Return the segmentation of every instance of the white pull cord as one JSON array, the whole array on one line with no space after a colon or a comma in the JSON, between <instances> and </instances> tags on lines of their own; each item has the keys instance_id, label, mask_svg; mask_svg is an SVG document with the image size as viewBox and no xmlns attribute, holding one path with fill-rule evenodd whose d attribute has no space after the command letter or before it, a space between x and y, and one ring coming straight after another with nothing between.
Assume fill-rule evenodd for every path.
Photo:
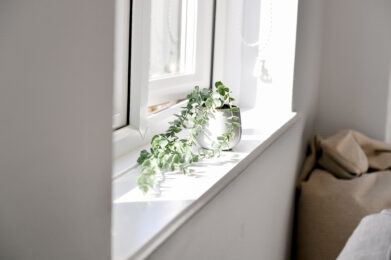
<instances>
[{"instance_id":1,"label":"white pull cord","mask_svg":"<svg viewBox=\"0 0 391 260\"><path fill-rule=\"evenodd\" d=\"M253 71L253 75L260 80L265 83L272 83L272 78L268 68L268 64L266 58L264 54L265 49L269 46L271 40L273 25L273 21L272 17L273 11L273 0L260 0L260 8L261 12L260 17L260 28L268 28L265 30L259 30L260 32L257 41L252 43L248 42L244 37L242 32L241 35L241 40L244 45L248 47L258 47L258 52ZM247 0L244 1L243 13L242 17L245 17L245 12L247 9ZM266 32L266 37L262 37L261 32ZM268 8L267 12L262 12L262 8Z\"/></svg>"}]
</instances>

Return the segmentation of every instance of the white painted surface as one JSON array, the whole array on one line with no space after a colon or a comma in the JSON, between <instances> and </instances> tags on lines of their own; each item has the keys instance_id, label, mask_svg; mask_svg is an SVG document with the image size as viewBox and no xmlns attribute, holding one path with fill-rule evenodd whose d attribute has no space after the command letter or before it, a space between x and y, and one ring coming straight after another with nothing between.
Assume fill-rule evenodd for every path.
<instances>
[{"instance_id":1,"label":"white painted surface","mask_svg":"<svg viewBox=\"0 0 391 260\"><path fill-rule=\"evenodd\" d=\"M331 0L325 2L324 28L322 62L322 69L319 99L319 107L316 128L322 135L329 135L341 128L353 128L377 139L384 140L389 133L387 133L387 121L391 118L388 106L390 79L391 45L391 2L387 0L358 1L354 0Z\"/></svg>"},{"instance_id":2,"label":"white painted surface","mask_svg":"<svg viewBox=\"0 0 391 260\"><path fill-rule=\"evenodd\" d=\"M302 130L300 122L288 131L271 146L238 177L226 188L222 191L199 212L176 232L159 248L147 259L175 259L198 260L203 259L207 260L222 259L226 260L233 259L289 259L291 234L291 225L295 175L295 170L300 150L300 140L297 135ZM277 155L280 160L275 160Z\"/></svg>"},{"instance_id":3,"label":"white painted surface","mask_svg":"<svg viewBox=\"0 0 391 260\"><path fill-rule=\"evenodd\" d=\"M292 0L288 1L282 0L261 0L261 13L259 33L259 44L256 50L255 63L246 62L247 68L242 68L248 70L242 72L243 78L243 84L253 84L254 79L256 82L256 88L254 92L246 93L256 102L255 106L262 110L267 110L275 112L291 111L292 103L293 76L294 72L297 23L297 18L298 0ZM248 62L254 56L247 56ZM251 28L251 23L246 26Z\"/></svg>"},{"instance_id":4,"label":"white painted surface","mask_svg":"<svg viewBox=\"0 0 391 260\"><path fill-rule=\"evenodd\" d=\"M230 152L224 152L221 157L201 162L192 167L194 173L186 176L181 173L167 173L160 183L158 189L145 195L138 189L136 181L140 171L139 167L125 174L113 182L113 207L112 250L114 259L123 259L130 257L137 259L142 259L158 246L182 224L219 192L223 188L236 177L257 157L263 152L298 120L294 113L287 114L283 117L276 118L266 114L261 115L254 110L244 111L242 116L243 130L242 141ZM260 122L267 123L268 127L259 128ZM259 115L260 121L253 121L254 115Z\"/></svg>"},{"instance_id":5,"label":"white painted surface","mask_svg":"<svg viewBox=\"0 0 391 260\"><path fill-rule=\"evenodd\" d=\"M321 56L323 36L323 28L322 19L323 21L324 0L299 0L298 24L296 48L295 73L293 91L293 97L292 110L300 112L305 121L303 137L305 143L309 137L313 134L313 129L316 116L319 99L318 97L320 76Z\"/></svg>"},{"instance_id":6,"label":"white painted surface","mask_svg":"<svg viewBox=\"0 0 391 260\"><path fill-rule=\"evenodd\" d=\"M115 57L114 68L113 102L113 128L118 128L126 125L127 119L127 111L128 107L127 103L128 97L128 71L129 43L130 1L126 0L115 0L115 30L114 53Z\"/></svg>"},{"instance_id":7,"label":"white painted surface","mask_svg":"<svg viewBox=\"0 0 391 260\"><path fill-rule=\"evenodd\" d=\"M84 1L74 0L62 1L40 0L32 1L2 0L0 4L0 211L0 259L110 259L111 156L111 135L114 21L114 2L104 0Z\"/></svg>"},{"instance_id":8,"label":"white painted surface","mask_svg":"<svg viewBox=\"0 0 391 260\"><path fill-rule=\"evenodd\" d=\"M242 54L242 48L241 33L243 9L243 0L216 0L216 10L214 44L214 53L213 82L224 80L224 84L229 87L232 92L232 96L235 97L235 104L240 104L240 93L242 86L241 82Z\"/></svg>"}]
</instances>

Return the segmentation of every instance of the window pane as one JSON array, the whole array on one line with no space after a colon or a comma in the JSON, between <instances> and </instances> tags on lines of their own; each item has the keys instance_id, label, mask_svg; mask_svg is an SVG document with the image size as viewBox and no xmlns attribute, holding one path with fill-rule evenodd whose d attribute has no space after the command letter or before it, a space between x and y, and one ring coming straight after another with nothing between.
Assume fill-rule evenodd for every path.
<instances>
[{"instance_id":1,"label":"window pane","mask_svg":"<svg viewBox=\"0 0 391 260\"><path fill-rule=\"evenodd\" d=\"M193 71L194 57L194 42L196 30L196 7L196 1L178 0L152 0L151 5L151 35L150 64L150 79L157 79L181 73L189 73Z\"/></svg>"},{"instance_id":2,"label":"window pane","mask_svg":"<svg viewBox=\"0 0 391 260\"><path fill-rule=\"evenodd\" d=\"M214 0L151 0L150 32L148 32L150 38L150 42L148 70L149 75L147 104L149 113L155 113L170 106L183 99L196 85L202 87L209 87L210 82L212 47L212 41Z\"/></svg>"}]
</instances>

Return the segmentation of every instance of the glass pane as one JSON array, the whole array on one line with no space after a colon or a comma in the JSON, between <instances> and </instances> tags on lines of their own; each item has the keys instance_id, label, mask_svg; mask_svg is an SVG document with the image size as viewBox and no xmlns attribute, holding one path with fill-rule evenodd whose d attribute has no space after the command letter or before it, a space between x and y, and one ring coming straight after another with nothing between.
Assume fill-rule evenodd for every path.
<instances>
[{"instance_id":1,"label":"glass pane","mask_svg":"<svg viewBox=\"0 0 391 260\"><path fill-rule=\"evenodd\" d=\"M197 1L191 0L151 0L151 37L150 60L150 79L157 79L180 73L190 73L193 69L195 49L196 17L196 11Z\"/></svg>"},{"instance_id":2,"label":"glass pane","mask_svg":"<svg viewBox=\"0 0 391 260\"><path fill-rule=\"evenodd\" d=\"M180 64L181 29L181 14L182 0L152 0L151 27L151 51L150 55L151 59L150 68L150 77L152 78L161 76L166 74L177 73L181 71Z\"/></svg>"}]
</instances>

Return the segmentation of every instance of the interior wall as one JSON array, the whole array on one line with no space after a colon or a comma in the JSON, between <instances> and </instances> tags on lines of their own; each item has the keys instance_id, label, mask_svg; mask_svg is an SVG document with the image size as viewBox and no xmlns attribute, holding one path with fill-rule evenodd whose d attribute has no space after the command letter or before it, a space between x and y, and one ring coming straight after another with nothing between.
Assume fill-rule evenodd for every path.
<instances>
[{"instance_id":1,"label":"interior wall","mask_svg":"<svg viewBox=\"0 0 391 260\"><path fill-rule=\"evenodd\" d=\"M313 134L313 130L317 113L319 94L321 59L323 39L323 30L324 0L300 0L299 3L297 32L294 81L293 88L293 95L292 110L299 112L302 117L305 118L305 122L303 134L304 147L308 140Z\"/></svg>"},{"instance_id":2,"label":"interior wall","mask_svg":"<svg viewBox=\"0 0 391 260\"><path fill-rule=\"evenodd\" d=\"M110 259L111 155L111 128L113 68L114 2L104 0L70 0L64 1L42 0L29 1L15 0L1 0L0 5L0 211L0 259Z\"/></svg>"},{"instance_id":3,"label":"interior wall","mask_svg":"<svg viewBox=\"0 0 391 260\"><path fill-rule=\"evenodd\" d=\"M323 9L322 0L299 0L299 7L294 86L293 107L300 115L301 119L252 163L246 170L151 254L149 259L169 260L174 259L268 259L290 259L291 238L293 215L295 183L297 175L301 167L303 157L307 142L312 132L317 103L318 85L322 28L321 20Z\"/></svg>"},{"instance_id":4,"label":"interior wall","mask_svg":"<svg viewBox=\"0 0 391 260\"><path fill-rule=\"evenodd\" d=\"M342 128L351 128L356 129L372 137L385 141L387 136L390 138L390 126L391 112L388 105L390 98L391 32L390 28L391 20L391 2L387 0L375 0L371 1L359 0L347 0L343 1L335 0L325 1L324 29L322 63L318 113L316 124L316 131L323 135L329 135Z\"/></svg>"}]
</instances>

